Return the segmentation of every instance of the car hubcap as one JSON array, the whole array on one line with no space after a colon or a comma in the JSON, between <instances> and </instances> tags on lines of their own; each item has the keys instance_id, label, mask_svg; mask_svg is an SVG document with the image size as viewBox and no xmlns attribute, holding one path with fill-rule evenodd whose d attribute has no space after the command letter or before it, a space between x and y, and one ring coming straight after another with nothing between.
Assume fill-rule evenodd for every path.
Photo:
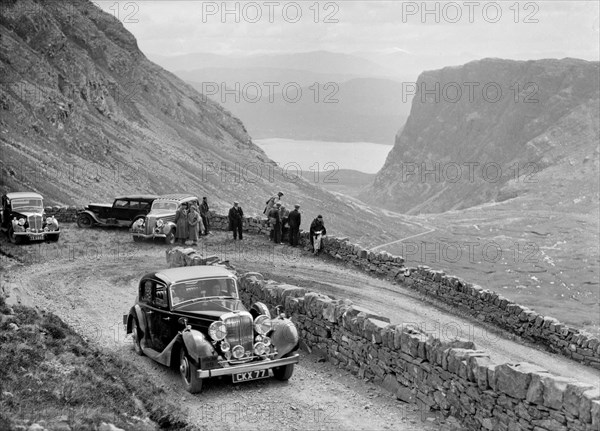
<instances>
[{"instance_id":1,"label":"car hubcap","mask_svg":"<svg viewBox=\"0 0 600 431\"><path fill-rule=\"evenodd\" d=\"M181 361L180 367L180 371L182 375L186 382L190 381L189 380L189 371L188 362L186 357L183 357Z\"/></svg>"}]
</instances>

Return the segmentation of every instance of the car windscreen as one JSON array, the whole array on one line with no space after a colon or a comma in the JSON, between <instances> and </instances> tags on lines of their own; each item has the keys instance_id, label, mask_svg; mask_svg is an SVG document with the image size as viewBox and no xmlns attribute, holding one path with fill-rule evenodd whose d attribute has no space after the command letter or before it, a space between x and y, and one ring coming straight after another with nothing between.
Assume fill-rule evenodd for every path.
<instances>
[{"instance_id":1,"label":"car windscreen","mask_svg":"<svg viewBox=\"0 0 600 431\"><path fill-rule=\"evenodd\" d=\"M174 306L187 301L206 298L217 297L229 297L238 299L238 295L237 286L235 280L230 278L222 278L218 279L210 279L190 280L173 284L170 289L172 305Z\"/></svg>"},{"instance_id":2,"label":"car windscreen","mask_svg":"<svg viewBox=\"0 0 600 431\"><path fill-rule=\"evenodd\" d=\"M12 209L16 211L19 210L33 210L31 209L42 210L43 208L43 204L41 199L31 198L32 199L24 198L19 198L17 199L12 199L11 203Z\"/></svg>"},{"instance_id":3,"label":"car windscreen","mask_svg":"<svg viewBox=\"0 0 600 431\"><path fill-rule=\"evenodd\" d=\"M152 211L157 210L165 210L176 211L177 209L178 204L176 202L164 201L155 201L152 205L151 209Z\"/></svg>"}]
</instances>

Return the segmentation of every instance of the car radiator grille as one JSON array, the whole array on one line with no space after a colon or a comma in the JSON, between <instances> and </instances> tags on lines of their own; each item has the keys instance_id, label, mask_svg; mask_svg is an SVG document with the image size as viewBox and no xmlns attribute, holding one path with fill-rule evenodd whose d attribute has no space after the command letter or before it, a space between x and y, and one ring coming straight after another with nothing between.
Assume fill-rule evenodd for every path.
<instances>
[{"instance_id":1,"label":"car radiator grille","mask_svg":"<svg viewBox=\"0 0 600 431\"><path fill-rule=\"evenodd\" d=\"M29 217L28 215L28 220L29 228L34 231L41 231L42 229L42 216L40 215L30 215Z\"/></svg>"},{"instance_id":2,"label":"car radiator grille","mask_svg":"<svg viewBox=\"0 0 600 431\"><path fill-rule=\"evenodd\" d=\"M153 230L156 225L157 218L155 217L146 217L145 228L147 234L152 233Z\"/></svg>"},{"instance_id":3,"label":"car radiator grille","mask_svg":"<svg viewBox=\"0 0 600 431\"><path fill-rule=\"evenodd\" d=\"M224 322L227 328L227 333L226 340L233 347L236 345L242 345L246 352L252 352L254 338L253 319L249 313L241 313L225 318Z\"/></svg>"}]
</instances>

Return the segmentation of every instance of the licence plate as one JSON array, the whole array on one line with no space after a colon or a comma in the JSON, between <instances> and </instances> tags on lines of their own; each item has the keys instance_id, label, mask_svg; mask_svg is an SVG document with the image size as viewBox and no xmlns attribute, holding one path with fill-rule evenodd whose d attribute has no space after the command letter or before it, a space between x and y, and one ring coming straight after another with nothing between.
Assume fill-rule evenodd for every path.
<instances>
[{"instance_id":1,"label":"licence plate","mask_svg":"<svg viewBox=\"0 0 600 431\"><path fill-rule=\"evenodd\" d=\"M42 234L30 234L29 236L30 240L42 240L44 239L44 235Z\"/></svg>"},{"instance_id":2,"label":"licence plate","mask_svg":"<svg viewBox=\"0 0 600 431\"><path fill-rule=\"evenodd\" d=\"M247 372L237 373L232 375L233 383L238 383L247 381L260 379L269 377L269 369L262 369L264 370L259 370Z\"/></svg>"}]
</instances>

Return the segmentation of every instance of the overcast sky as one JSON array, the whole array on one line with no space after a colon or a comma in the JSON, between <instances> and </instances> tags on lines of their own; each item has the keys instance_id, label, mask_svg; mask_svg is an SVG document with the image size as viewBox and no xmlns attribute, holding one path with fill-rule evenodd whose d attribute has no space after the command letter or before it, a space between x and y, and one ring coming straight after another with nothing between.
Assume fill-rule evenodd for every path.
<instances>
[{"instance_id":1,"label":"overcast sky","mask_svg":"<svg viewBox=\"0 0 600 431\"><path fill-rule=\"evenodd\" d=\"M142 51L147 54L171 55L201 52L228 54L299 52L322 50L346 53L362 52L383 53L398 51L417 56L458 58L467 61L475 58L492 57L523 59L574 57L592 60L599 60L599 1L485 2L428 2L426 12L421 2L381 1L287 1L225 2L230 13L224 14L223 2L197 1L109 1L97 0L96 5L118 17L135 36Z\"/></svg>"}]
</instances>

